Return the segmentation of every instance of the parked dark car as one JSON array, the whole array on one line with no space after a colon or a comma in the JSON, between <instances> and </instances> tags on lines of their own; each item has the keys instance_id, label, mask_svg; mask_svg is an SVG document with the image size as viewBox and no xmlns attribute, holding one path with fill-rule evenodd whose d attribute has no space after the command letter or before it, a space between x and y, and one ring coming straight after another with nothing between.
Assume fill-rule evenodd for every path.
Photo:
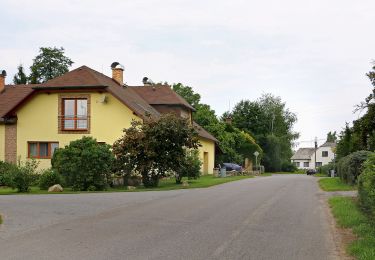
<instances>
[{"instance_id":1,"label":"parked dark car","mask_svg":"<svg viewBox=\"0 0 375 260\"><path fill-rule=\"evenodd\" d=\"M312 175L316 174L316 170L314 169L308 169L306 172L307 175Z\"/></svg>"},{"instance_id":2,"label":"parked dark car","mask_svg":"<svg viewBox=\"0 0 375 260\"><path fill-rule=\"evenodd\" d=\"M238 172L242 172L243 170L242 166L239 165L234 163L223 163L223 165L226 169L226 171L233 171L233 170Z\"/></svg>"}]
</instances>

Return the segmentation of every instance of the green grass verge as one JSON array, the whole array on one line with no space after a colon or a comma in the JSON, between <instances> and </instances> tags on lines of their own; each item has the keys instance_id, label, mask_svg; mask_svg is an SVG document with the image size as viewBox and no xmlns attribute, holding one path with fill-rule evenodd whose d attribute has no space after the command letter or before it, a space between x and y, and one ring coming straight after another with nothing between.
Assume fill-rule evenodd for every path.
<instances>
[{"instance_id":1,"label":"green grass verge","mask_svg":"<svg viewBox=\"0 0 375 260\"><path fill-rule=\"evenodd\" d=\"M104 191L97 191L100 192L128 192L151 191L176 190L177 189L203 188L221 184L228 182L251 178L253 176L232 176L224 178L220 178L209 175L205 175L195 180L188 180L189 186L184 188L181 184L176 184L174 178L160 180L158 188L149 188L139 187L134 190L127 190L126 187L109 188L108 190ZM0 187L0 195L25 194L61 194L84 193L91 193L88 191L74 191L70 188L64 188L64 191L59 193L49 193L45 190L40 190L39 187L31 187L31 191L27 193L18 193L17 191L10 188L6 188Z\"/></svg>"},{"instance_id":2,"label":"green grass verge","mask_svg":"<svg viewBox=\"0 0 375 260\"><path fill-rule=\"evenodd\" d=\"M327 178L323 178L319 179L319 185L322 190L327 191L347 191L356 190L356 186L352 186L347 184L343 182L340 178L336 177L332 178L328 177Z\"/></svg>"},{"instance_id":3,"label":"green grass verge","mask_svg":"<svg viewBox=\"0 0 375 260\"><path fill-rule=\"evenodd\" d=\"M359 209L356 202L353 198L343 197L333 197L329 199L329 203L332 209L333 214L336 219L339 226L345 228L350 228L357 237L357 239L350 244L347 249L348 253L354 256L358 259L363 260L371 260L375 259L375 223L370 221L368 217L363 213Z\"/></svg>"},{"instance_id":4,"label":"green grass verge","mask_svg":"<svg viewBox=\"0 0 375 260\"><path fill-rule=\"evenodd\" d=\"M328 177L327 174L321 173L317 173L312 176L316 177Z\"/></svg>"},{"instance_id":5,"label":"green grass verge","mask_svg":"<svg viewBox=\"0 0 375 260\"><path fill-rule=\"evenodd\" d=\"M277 172L267 173L270 174L306 174L303 172L298 171L294 172Z\"/></svg>"},{"instance_id":6,"label":"green grass verge","mask_svg":"<svg viewBox=\"0 0 375 260\"><path fill-rule=\"evenodd\" d=\"M3 220L1 214L0 217L0 226L3 222Z\"/></svg>"}]
</instances>

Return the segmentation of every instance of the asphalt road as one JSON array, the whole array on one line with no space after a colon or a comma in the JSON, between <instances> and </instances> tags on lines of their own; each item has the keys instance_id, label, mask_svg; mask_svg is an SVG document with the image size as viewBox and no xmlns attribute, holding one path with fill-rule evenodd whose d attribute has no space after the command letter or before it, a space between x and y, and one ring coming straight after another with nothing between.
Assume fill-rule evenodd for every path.
<instances>
[{"instance_id":1,"label":"asphalt road","mask_svg":"<svg viewBox=\"0 0 375 260\"><path fill-rule=\"evenodd\" d=\"M322 194L319 190L316 178L308 176L294 175L262 177L233 182L209 188L158 192L113 193L97 194L77 194L0 196L0 211L4 216L4 224L0 226L0 259L279 259L291 260L296 259L335 259L334 244Z\"/></svg>"}]
</instances>

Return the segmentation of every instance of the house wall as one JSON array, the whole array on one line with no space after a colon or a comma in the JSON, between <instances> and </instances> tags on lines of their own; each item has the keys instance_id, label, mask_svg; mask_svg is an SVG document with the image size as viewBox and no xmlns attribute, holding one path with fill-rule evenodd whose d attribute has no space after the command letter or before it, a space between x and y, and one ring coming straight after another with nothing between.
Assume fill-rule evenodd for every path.
<instances>
[{"instance_id":1,"label":"house wall","mask_svg":"<svg viewBox=\"0 0 375 260\"><path fill-rule=\"evenodd\" d=\"M298 169L313 169L314 167L314 162L313 162L310 160L297 160L296 159L292 160L293 164L294 162L298 162L301 164L298 167ZM307 167L304 166L304 163L307 162L309 163L309 166Z\"/></svg>"},{"instance_id":2,"label":"house wall","mask_svg":"<svg viewBox=\"0 0 375 260\"><path fill-rule=\"evenodd\" d=\"M4 161L5 159L5 125L1 124L3 125L0 125L0 161Z\"/></svg>"},{"instance_id":3,"label":"house wall","mask_svg":"<svg viewBox=\"0 0 375 260\"><path fill-rule=\"evenodd\" d=\"M107 103L99 103L102 94L98 93L79 93L90 95L91 103L90 107L91 125L89 134L58 134L58 107L59 93L53 93L49 94L45 93L40 93L35 96L17 112L18 121L17 122L17 155L21 157L21 160L25 160L28 155L27 141L48 141L59 142L59 148L63 147L73 140L79 139L83 136L91 136L97 139L98 142L104 142L111 144L122 135L122 130L129 127L133 119L138 120L142 120L134 115L132 111L117 99L110 94L105 92L107 99ZM39 167L44 169L51 167L50 159L37 159L40 162ZM75 96L77 93L64 93L64 96L69 95Z\"/></svg>"},{"instance_id":4,"label":"house wall","mask_svg":"<svg viewBox=\"0 0 375 260\"><path fill-rule=\"evenodd\" d=\"M334 154L331 147L320 147L317 149L316 158L316 162L322 162L322 165L325 165L331 162L334 158ZM323 157L322 154L323 151L327 151L328 153L328 157ZM314 159L315 161L315 158Z\"/></svg>"},{"instance_id":5,"label":"house wall","mask_svg":"<svg viewBox=\"0 0 375 260\"><path fill-rule=\"evenodd\" d=\"M215 142L207 139L201 138L199 138L199 141L201 145L202 146L198 148L199 152L199 157L202 163L201 170L203 175L204 174L213 174L214 163L215 157ZM204 164L203 166L204 156L204 152L207 152L208 154L208 172L203 172Z\"/></svg>"}]
</instances>

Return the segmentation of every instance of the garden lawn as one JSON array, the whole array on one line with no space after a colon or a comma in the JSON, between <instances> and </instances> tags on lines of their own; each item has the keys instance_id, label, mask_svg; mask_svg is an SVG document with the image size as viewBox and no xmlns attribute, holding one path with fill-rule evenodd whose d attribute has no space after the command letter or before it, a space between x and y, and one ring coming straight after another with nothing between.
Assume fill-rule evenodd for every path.
<instances>
[{"instance_id":1,"label":"garden lawn","mask_svg":"<svg viewBox=\"0 0 375 260\"><path fill-rule=\"evenodd\" d=\"M188 181L189 185L188 187L184 187L180 184L176 184L174 178L160 180L158 187L154 188L150 188L138 187L134 190L129 190L125 187L121 187L111 188L105 191L74 191L70 188L64 188L64 192L54 193L49 193L45 190L40 190L39 187L31 187L31 191L27 193L18 193L17 190L13 190L9 188L0 187L0 195L23 194L64 194L79 193L102 192L126 192L149 191L153 191L174 190L179 189L200 188L204 188L229 182L250 178L253 176L232 176L224 178L213 177L212 175L206 175L194 180L188 180L185 178L182 179Z\"/></svg>"},{"instance_id":2,"label":"garden lawn","mask_svg":"<svg viewBox=\"0 0 375 260\"><path fill-rule=\"evenodd\" d=\"M355 200L356 199L345 197L333 197L329 199L329 203L333 214L336 219L339 226L345 228L350 228L357 237L357 239L350 243L347 248L347 252L352 255L361 260L371 260L375 259L375 225L374 221L370 221L368 217L363 213L359 209Z\"/></svg>"},{"instance_id":3,"label":"garden lawn","mask_svg":"<svg viewBox=\"0 0 375 260\"><path fill-rule=\"evenodd\" d=\"M327 191L349 191L358 189L355 187L357 186L352 186L345 183L338 177L330 178L331 177L327 177L319 179L319 185L322 190Z\"/></svg>"}]
</instances>

